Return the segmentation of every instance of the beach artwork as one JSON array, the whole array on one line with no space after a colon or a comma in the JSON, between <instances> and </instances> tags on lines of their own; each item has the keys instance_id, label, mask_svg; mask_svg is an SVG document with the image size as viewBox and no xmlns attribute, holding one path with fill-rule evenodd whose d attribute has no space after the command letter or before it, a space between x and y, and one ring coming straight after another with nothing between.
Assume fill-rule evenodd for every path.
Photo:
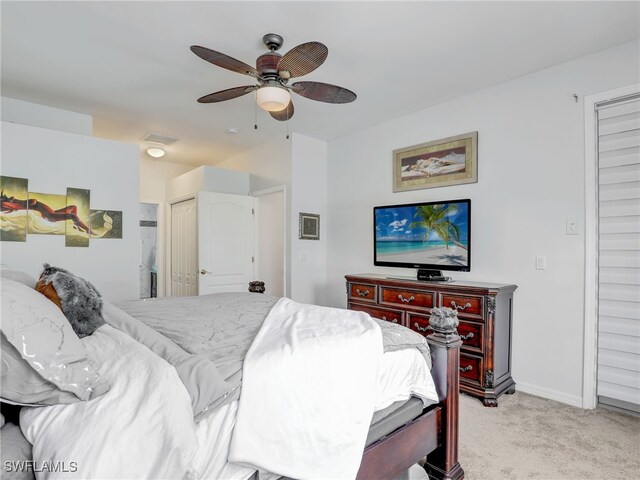
<instances>
[{"instance_id":1,"label":"beach artwork","mask_svg":"<svg viewBox=\"0 0 640 480\"><path fill-rule=\"evenodd\" d=\"M469 204L465 202L451 202L453 203L432 204L378 208L375 211L375 240L376 262L389 262L411 264L426 264L461 267L469 267Z\"/></svg>"},{"instance_id":2,"label":"beach artwork","mask_svg":"<svg viewBox=\"0 0 640 480\"><path fill-rule=\"evenodd\" d=\"M477 131L472 133L456 136L401 149L394 151L394 191L402 191L477 182Z\"/></svg>"},{"instance_id":3,"label":"beach artwork","mask_svg":"<svg viewBox=\"0 0 640 480\"><path fill-rule=\"evenodd\" d=\"M90 210L90 193L89 189L67 188L66 194L28 192L28 179L4 176L0 176L1 201L0 224L0 241L27 241L27 235L60 235L65 237L65 245L69 247L88 247L90 239L111 238L122 238L122 211L102 210Z\"/></svg>"}]
</instances>

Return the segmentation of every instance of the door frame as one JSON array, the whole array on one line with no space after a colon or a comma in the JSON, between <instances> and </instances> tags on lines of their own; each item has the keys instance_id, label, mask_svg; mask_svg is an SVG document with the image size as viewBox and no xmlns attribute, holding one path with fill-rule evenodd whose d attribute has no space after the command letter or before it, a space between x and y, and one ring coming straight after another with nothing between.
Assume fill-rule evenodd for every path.
<instances>
[{"instance_id":1,"label":"door frame","mask_svg":"<svg viewBox=\"0 0 640 480\"><path fill-rule=\"evenodd\" d=\"M594 409L597 405L597 385L598 313L598 174L597 129L595 110L596 103L612 100L629 95L638 93L640 89L640 82L619 88L591 95L584 98L585 146L585 274L584 301L584 333L583 356L583 382L582 407L586 409Z\"/></svg>"},{"instance_id":2,"label":"door frame","mask_svg":"<svg viewBox=\"0 0 640 480\"><path fill-rule=\"evenodd\" d=\"M165 264L169 267L165 269L166 271L164 276L165 282L165 294L168 298L173 296L172 287L172 258L171 254L172 250L172 209L173 205L187 201L192 199L196 201L196 209L197 207L197 203L196 194L189 194L171 199L168 203L169 207L166 212L165 245ZM196 249L197 247L197 231L196 233Z\"/></svg>"},{"instance_id":3,"label":"door frame","mask_svg":"<svg viewBox=\"0 0 640 480\"><path fill-rule=\"evenodd\" d=\"M289 240L287 235L289 220L287 213L287 189L285 184L273 187L252 191L249 195L258 198L271 194L282 192L283 194L283 258L283 284L284 296L290 296L289 288L287 280L288 276L288 250L287 246ZM259 241L259 236L256 232L256 264L258 268L256 272L259 276L259 267L260 263L258 243ZM256 225L259 225L260 203L258 203Z\"/></svg>"}]
</instances>

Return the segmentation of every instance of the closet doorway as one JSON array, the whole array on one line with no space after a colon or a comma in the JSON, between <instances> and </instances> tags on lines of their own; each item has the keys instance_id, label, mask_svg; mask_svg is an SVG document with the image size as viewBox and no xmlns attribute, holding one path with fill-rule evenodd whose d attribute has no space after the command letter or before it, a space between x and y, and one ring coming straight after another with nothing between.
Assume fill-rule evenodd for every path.
<instances>
[{"instance_id":1,"label":"closet doorway","mask_svg":"<svg viewBox=\"0 0 640 480\"><path fill-rule=\"evenodd\" d=\"M640 414L640 93L640 87L635 85L627 88L585 98L586 144L586 198L585 353L585 365L583 407L588 408L604 405Z\"/></svg>"},{"instance_id":2,"label":"closet doorway","mask_svg":"<svg viewBox=\"0 0 640 480\"><path fill-rule=\"evenodd\" d=\"M258 201L257 236L259 240L257 247L257 275L259 280L265 282L265 293L274 296L286 296L286 246L285 242L286 234L286 190L285 185L253 192Z\"/></svg>"}]
</instances>

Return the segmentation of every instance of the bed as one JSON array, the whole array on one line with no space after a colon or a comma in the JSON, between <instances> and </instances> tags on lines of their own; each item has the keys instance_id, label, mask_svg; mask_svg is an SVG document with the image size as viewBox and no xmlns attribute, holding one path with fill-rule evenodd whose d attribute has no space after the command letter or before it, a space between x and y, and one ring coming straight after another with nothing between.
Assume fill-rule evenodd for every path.
<instances>
[{"instance_id":1,"label":"bed","mask_svg":"<svg viewBox=\"0 0 640 480\"><path fill-rule=\"evenodd\" d=\"M459 479L465 477L457 458L458 410L458 350L461 343L452 325L433 325L434 333L427 338L430 351L414 337L405 337L402 327L377 320L371 329L371 318L347 318L362 313L308 306L256 293L238 293L105 304L103 312L107 324L82 341L102 367L103 378L112 380L111 390L98 399L66 405L21 409L21 429L32 444L35 466L49 459L78 462L77 472L65 472L64 478L76 478L87 463L103 464L104 472L111 472L109 442L120 424L123 434L112 447L133 458L143 458L150 451L167 453L143 471L135 464L116 473L119 477L190 478L333 478L394 479L427 456L424 467L430 478ZM335 346L323 363L334 362L348 372L351 364L361 363L357 371L362 373L378 353L366 354L366 346L354 353L348 350L372 334L371 345L382 339L386 349L374 374L363 373L343 383L334 370L331 378L323 380L323 368L316 369L309 353L319 340L315 334L296 338L293 343L308 342L283 367L283 388L277 388L278 377L270 374L272 350L265 345L291 335L287 319L301 316L332 324L345 347ZM220 380L213 389L226 385L215 401L196 407L191 391L175 387L180 380L190 390L182 376L186 363L192 377L195 365L206 360L218 369ZM334 438L344 451L359 447L356 469L339 469L343 457L325 454L333 441L327 434L332 432L331 422L349 422L358 419L352 431L363 431L367 439L342 433ZM296 422L300 401L307 405L323 395L322 383L339 385L340 396L330 391L313 412L331 408L332 416ZM431 362L432 394L419 380L408 382L399 372L402 362L413 365L412 376L421 379L423 367L417 364L419 356L424 364ZM293 435L300 450L293 455L287 450L278 461L279 436ZM152 374L141 359L143 355L160 370ZM374 393L349 403L349 399L368 388ZM361 320L366 330L343 329L342 324L355 325ZM37 478L56 478L56 472L37 471ZM316 430L323 443L304 436ZM85 444L93 438L100 448L87 449ZM276 417L269 408L269 402L282 410ZM132 398L136 408L117 403ZM131 379L121 380L122 372L131 370ZM160 431L146 432L160 422ZM344 463L353 463L353 453ZM133 425L143 424L139 433ZM376 410L372 421L369 409ZM176 368L165 368L167 361ZM80 446L66 440L74 438ZM288 473L305 472L297 476Z\"/></svg>"}]
</instances>

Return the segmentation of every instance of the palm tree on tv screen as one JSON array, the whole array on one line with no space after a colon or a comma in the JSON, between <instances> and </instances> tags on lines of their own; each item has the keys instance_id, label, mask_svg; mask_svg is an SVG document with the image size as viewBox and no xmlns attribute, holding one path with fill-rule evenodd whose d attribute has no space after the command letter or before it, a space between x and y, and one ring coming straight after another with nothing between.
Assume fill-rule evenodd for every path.
<instances>
[{"instance_id":1,"label":"palm tree on tv screen","mask_svg":"<svg viewBox=\"0 0 640 480\"><path fill-rule=\"evenodd\" d=\"M423 242L427 240L432 232L435 232L445 243L448 250L450 242L456 244L459 239L459 227L449 220L449 215L455 214L458 210L455 205L445 204L438 204L436 205L425 205L417 207L414 217L421 220L410 223L410 228L421 227L425 228L426 232L423 238Z\"/></svg>"}]
</instances>

